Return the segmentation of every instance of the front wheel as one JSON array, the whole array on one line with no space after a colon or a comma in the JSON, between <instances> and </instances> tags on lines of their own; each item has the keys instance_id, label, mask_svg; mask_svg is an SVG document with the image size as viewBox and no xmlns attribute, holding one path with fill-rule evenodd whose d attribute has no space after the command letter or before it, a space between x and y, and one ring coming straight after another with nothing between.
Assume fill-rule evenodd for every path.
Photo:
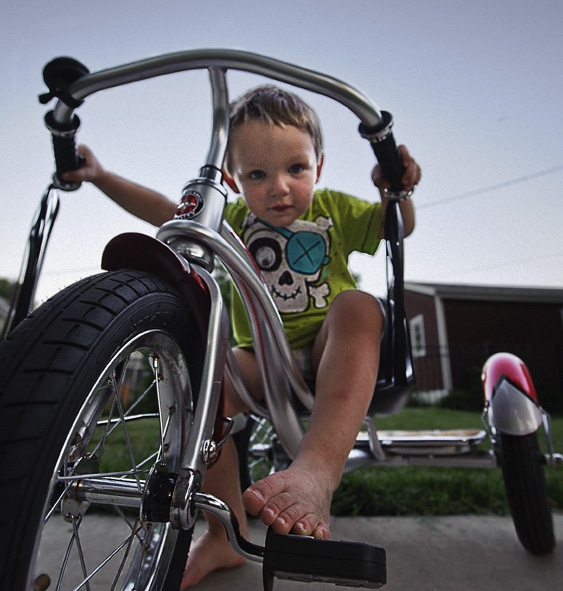
<instances>
[{"instance_id":1,"label":"front wheel","mask_svg":"<svg viewBox=\"0 0 563 591\"><path fill-rule=\"evenodd\" d=\"M136 271L117 271L88 278L64 290L23 321L0 347L0 492L3 515L0 519L0 587L14 591L37 589L141 590L178 589L192 534L173 530L168 523L147 521L140 512L148 494L147 480L156 469L170 473L179 472L182 449L188 435L201 376L204 352L192 315L176 291L158 278Z\"/></svg>"},{"instance_id":2,"label":"front wheel","mask_svg":"<svg viewBox=\"0 0 563 591\"><path fill-rule=\"evenodd\" d=\"M535 555L543 555L551 553L555 546L555 541L552 515L548 500L547 488L544 470L544 461L538 445L537 432L528 435L517 436L500 433L499 439L502 471L509 505L518 538L524 547L531 553Z\"/></svg>"}]
</instances>

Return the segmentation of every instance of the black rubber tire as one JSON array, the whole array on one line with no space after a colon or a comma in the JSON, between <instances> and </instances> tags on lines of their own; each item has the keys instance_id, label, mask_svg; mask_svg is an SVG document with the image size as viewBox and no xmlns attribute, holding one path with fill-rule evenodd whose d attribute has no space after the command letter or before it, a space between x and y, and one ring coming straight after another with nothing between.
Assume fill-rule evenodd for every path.
<instances>
[{"instance_id":1,"label":"black rubber tire","mask_svg":"<svg viewBox=\"0 0 563 591\"><path fill-rule=\"evenodd\" d=\"M537 433L521 436L517 436L501 433L499 438L501 465L509 506L518 538L526 550L535 555L545 555L551 553L556 545L554 533L552 513L549 503L544 468L545 461L539 449Z\"/></svg>"},{"instance_id":2,"label":"black rubber tire","mask_svg":"<svg viewBox=\"0 0 563 591\"><path fill-rule=\"evenodd\" d=\"M176 290L154 276L134 271L116 271L85 279L59 293L22 322L0 346L0 507L0 586L11 591L30 591L36 578L47 574L55 586L61 570L64 577L77 576L80 582L85 576L79 560L71 556L65 571L51 556L46 564L40 552L65 554L64 544L48 542L52 531L67 533L70 542L76 527L83 552L88 553L88 536L97 517L96 502L76 502L72 497L75 483L93 473L104 484L116 476L103 466L124 450L125 460L118 466L122 482L135 486L136 508L100 499L101 511L119 513L130 548L126 564L119 566L122 554L110 561L92 580L92 590L101 576L109 577L101 588L108 589L117 578L116 590L130 589L133 579L140 590L178 590L191 540L191 532L177 532L167 523L140 524L139 508L148 472L158 457L169 472L177 471L201 377L204 349L191 313ZM104 546L105 557L111 552L110 539L98 530L96 546ZM136 427L148 443L129 443L128 435ZM95 566L88 562L84 568L91 575ZM154 382L158 381L158 399Z\"/></svg>"}]
</instances>

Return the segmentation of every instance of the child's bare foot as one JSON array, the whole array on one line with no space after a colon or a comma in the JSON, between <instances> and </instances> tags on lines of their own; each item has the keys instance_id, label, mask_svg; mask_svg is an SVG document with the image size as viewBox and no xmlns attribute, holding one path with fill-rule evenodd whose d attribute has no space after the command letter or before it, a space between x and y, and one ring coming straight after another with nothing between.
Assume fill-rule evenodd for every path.
<instances>
[{"instance_id":1,"label":"child's bare foot","mask_svg":"<svg viewBox=\"0 0 563 591\"><path fill-rule=\"evenodd\" d=\"M246 563L246 560L240 555L234 551L223 534L219 535L206 531L202 535L191 547L183 577L180 591L183 591L194 586L208 575L217 570L221 570L238 567Z\"/></svg>"},{"instance_id":2,"label":"child's bare foot","mask_svg":"<svg viewBox=\"0 0 563 591\"><path fill-rule=\"evenodd\" d=\"M303 535L311 535L318 539L328 539L330 535L330 509L333 491L328 477L299 467L294 463L287 470L273 474L249 487L243 494L243 503L250 514L260 517L265 524L272 527L276 533L283 534L291 533Z\"/></svg>"}]
</instances>

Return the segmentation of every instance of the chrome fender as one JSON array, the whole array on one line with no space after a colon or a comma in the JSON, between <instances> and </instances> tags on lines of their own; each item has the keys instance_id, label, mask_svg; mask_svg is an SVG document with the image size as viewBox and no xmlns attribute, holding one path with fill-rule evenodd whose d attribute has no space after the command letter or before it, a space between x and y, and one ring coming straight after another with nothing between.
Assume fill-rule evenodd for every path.
<instances>
[{"instance_id":1,"label":"chrome fender","mask_svg":"<svg viewBox=\"0 0 563 591\"><path fill-rule=\"evenodd\" d=\"M488 421L497 432L501 432L511 435L527 435L537 431L542 424L542 412L531 376L528 369L522 360L513 354L505 353L497 353L489 358L483 368L481 379L486 406L486 416Z\"/></svg>"}]
</instances>

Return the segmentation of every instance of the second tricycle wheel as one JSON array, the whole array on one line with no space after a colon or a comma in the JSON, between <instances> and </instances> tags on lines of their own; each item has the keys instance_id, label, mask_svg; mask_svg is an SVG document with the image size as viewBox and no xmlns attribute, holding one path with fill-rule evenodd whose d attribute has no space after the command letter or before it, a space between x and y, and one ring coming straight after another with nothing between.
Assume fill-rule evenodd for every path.
<instances>
[{"instance_id":1,"label":"second tricycle wheel","mask_svg":"<svg viewBox=\"0 0 563 591\"><path fill-rule=\"evenodd\" d=\"M543 555L551 553L555 546L555 542L552 513L549 503L544 468L545 461L539 449L537 433L519 436L500 433L499 439L502 471L510 510L512 515L517 535L523 546L531 553L535 555Z\"/></svg>"}]
</instances>

